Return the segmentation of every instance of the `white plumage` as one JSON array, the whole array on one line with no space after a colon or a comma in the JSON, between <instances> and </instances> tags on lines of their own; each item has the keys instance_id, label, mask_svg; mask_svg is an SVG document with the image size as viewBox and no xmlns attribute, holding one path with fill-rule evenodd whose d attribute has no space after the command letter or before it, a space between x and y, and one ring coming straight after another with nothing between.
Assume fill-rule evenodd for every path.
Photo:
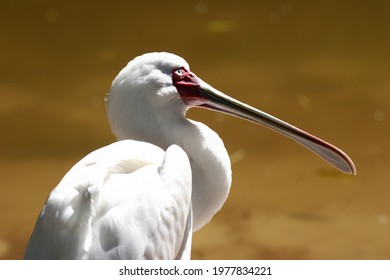
<instances>
[{"instance_id":1,"label":"white plumage","mask_svg":"<svg viewBox=\"0 0 390 280\"><path fill-rule=\"evenodd\" d=\"M150 53L135 58L117 75L107 98L107 114L112 130L119 141L90 153L73 167L51 193L39 217L25 253L25 259L190 259L192 232L204 226L223 205L228 195L231 182L231 170L229 157L220 137L204 124L187 119L185 115L188 109L195 106L231 114L271 128L291 138L317 154L344 172L356 173L354 165L345 153L331 145L267 114L233 99L214 89L191 72L186 61L175 55L167 53Z\"/></svg>"},{"instance_id":2,"label":"white plumage","mask_svg":"<svg viewBox=\"0 0 390 280\"><path fill-rule=\"evenodd\" d=\"M50 195L39 218L25 255L25 259L160 259L189 258L192 232L191 225L191 171L188 158L180 147L172 145L166 152L154 145L131 140L123 140L95 151L85 157L72 168ZM176 221L170 224L166 221Z\"/></svg>"}]
</instances>

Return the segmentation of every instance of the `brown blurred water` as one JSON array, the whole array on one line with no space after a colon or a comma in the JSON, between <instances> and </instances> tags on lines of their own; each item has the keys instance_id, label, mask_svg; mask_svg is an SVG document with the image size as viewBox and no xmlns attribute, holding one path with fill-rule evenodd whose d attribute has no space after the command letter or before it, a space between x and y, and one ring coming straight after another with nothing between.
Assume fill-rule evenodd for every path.
<instances>
[{"instance_id":1,"label":"brown blurred water","mask_svg":"<svg viewBox=\"0 0 390 280\"><path fill-rule=\"evenodd\" d=\"M18 1L4 0L0 2L0 171L0 259L20 259L39 213L49 193L73 164L91 151L114 141L106 120L103 99L117 73L133 57L149 51L168 51L183 56L200 77L222 91L321 137L345 150L355 161L358 171L355 177L341 174L298 145L271 131L240 120L203 110L192 110L188 115L207 124L219 133L232 157L233 165L233 183L229 199L210 224L194 235L193 246L193 259L390 259L390 174L389 170L390 72L390 5L388 1L94 1Z\"/></svg>"}]
</instances>

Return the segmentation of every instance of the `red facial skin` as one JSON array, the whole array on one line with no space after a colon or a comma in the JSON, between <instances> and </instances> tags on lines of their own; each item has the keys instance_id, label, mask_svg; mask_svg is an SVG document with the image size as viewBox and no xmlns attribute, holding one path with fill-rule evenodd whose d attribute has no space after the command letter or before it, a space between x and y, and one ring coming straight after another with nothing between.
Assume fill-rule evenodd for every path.
<instances>
[{"instance_id":1,"label":"red facial skin","mask_svg":"<svg viewBox=\"0 0 390 280\"><path fill-rule=\"evenodd\" d=\"M203 95L199 85L199 78L196 77L196 75L186 68L182 67L183 68L177 68L172 71L172 78L173 84L177 89L179 93L185 104L191 107L195 106L199 106L208 101Z\"/></svg>"}]
</instances>

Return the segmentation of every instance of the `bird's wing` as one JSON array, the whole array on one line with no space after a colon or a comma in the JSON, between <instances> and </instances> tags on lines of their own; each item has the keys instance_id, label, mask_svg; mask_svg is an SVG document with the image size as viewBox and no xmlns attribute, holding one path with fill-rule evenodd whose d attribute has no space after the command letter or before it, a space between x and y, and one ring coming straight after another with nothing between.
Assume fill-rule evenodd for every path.
<instances>
[{"instance_id":1,"label":"bird's wing","mask_svg":"<svg viewBox=\"0 0 390 280\"><path fill-rule=\"evenodd\" d=\"M191 242L192 234L188 229L192 226L191 211L191 170L187 156L182 149L174 145L168 148L166 152L155 146L147 143L128 140L123 140L102 148L91 153L75 165L51 193L39 217L25 254L25 259L173 259L182 254Z\"/></svg>"},{"instance_id":2,"label":"bird's wing","mask_svg":"<svg viewBox=\"0 0 390 280\"><path fill-rule=\"evenodd\" d=\"M193 217L192 204L187 218L187 222L186 226L182 243L180 248L175 258L177 260L190 260L191 258L192 237L193 229Z\"/></svg>"}]
</instances>

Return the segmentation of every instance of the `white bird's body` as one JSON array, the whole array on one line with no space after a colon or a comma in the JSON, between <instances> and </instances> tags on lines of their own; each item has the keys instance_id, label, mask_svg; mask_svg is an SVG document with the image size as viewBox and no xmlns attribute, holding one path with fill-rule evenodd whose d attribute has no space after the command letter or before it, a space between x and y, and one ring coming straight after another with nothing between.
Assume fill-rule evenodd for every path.
<instances>
[{"instance_id":1,"label":"white bird's body","mask_svg":"<svg viewBox=\"0 0 390 280\"><path fill-rule=\"evenodd\" d=\"M171 146L166 152L154 145L132 140L124 140L99 149L86 156L71 169L50 195L39 218L24 258L53 259L172 259L189 258L192 235L191 184L191 173L189 161L182 149L175 145Z\"/></svg>"},{"instance_id":2,"label":"white bird's body","mask_svg":"<svg viewBox=\"0 0 390 280\"><path fill-rule=\"evenodd\" d=\"M218 135L204 124L187 119L184 114L190 107L202 107L234 115L263 125L280 132L298 142L346 173L356 173L352 162L341 150L282 121L231 98L216 90L195 76L189 69L187 62L175 55L167 53L150 53L135 58L121 71L113 82L107 101L107 113L111 128L119 141L90 153L72 168L50 195L39 217L25 253L25 259L190 259L192 233L205 225L223 205L228 195L231 183L231 167L227 151Z\"/></svg>"}]
</instances>

